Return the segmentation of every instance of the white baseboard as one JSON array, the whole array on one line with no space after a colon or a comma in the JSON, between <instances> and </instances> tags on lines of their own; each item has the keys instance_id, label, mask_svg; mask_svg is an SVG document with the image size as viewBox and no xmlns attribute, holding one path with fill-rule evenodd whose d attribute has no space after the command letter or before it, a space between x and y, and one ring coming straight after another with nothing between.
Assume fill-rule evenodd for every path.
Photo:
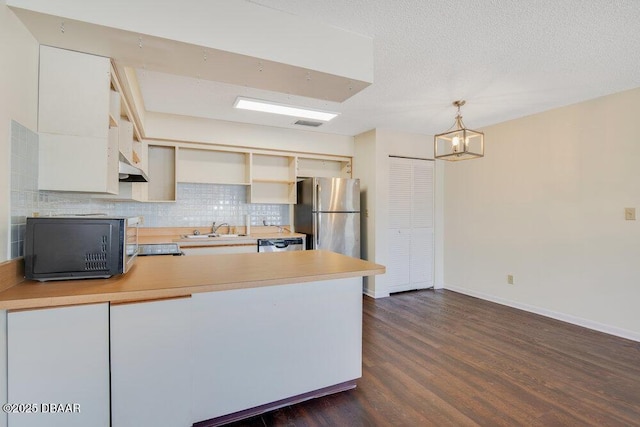
<instances>
[{"instance_id":1,"label":"white baseboard","mask_svg":"<svg viewBox=\"0 0 640 427\"><path fill-rule=\"evenodd\" d=\"M369 289L370 288L363 287L363 294L374 299L386 297L390 296L390 295L387 291L386 293L380 292L376 292Z\"/></svg>"},{"instance_id":2,"label":"white baseboard","mask_svg":"<svg viewBox=\"0 0 640 427\"><path fill-rule=\"evenodd\" d=\"M369 297L374 298L375 298L374 294L368 289L363 287L363 294Z\"/></svg>"},{"instance_id":3,"label":"white baseboard","mask_svg":"<svg viewBox=\"0 0 640 427\"><path fill-rule=\"evenodd\" d=\"M475 297L507 306L519 309L580 326L601 332L635 341L640 342L640 333L597 322L579 317L538 307L513 301L492 295L461 287L449 285L445 284L444 289Z\"/></svg>"}]
</instances>

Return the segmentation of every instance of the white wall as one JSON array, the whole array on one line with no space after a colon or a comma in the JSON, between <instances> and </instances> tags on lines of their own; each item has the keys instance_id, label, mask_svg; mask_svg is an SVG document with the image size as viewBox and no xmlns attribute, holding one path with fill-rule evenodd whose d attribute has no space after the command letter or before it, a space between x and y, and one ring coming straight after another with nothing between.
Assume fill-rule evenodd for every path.
<instances>
[{"instance_id":1,"label":"white wall","mask_svg":"<svg viewBox=\"0 0 640 427\"><path fill-rule=\"evenodd\" d=\"M1 96L0 107L0 243L0 262L8 260L10 197L10 175L11 119L16 120L32 130L37 128L37 83L38 44L14 15L6 6L5 0L0 0L0 92ZM0 314L0 384L7 384L6 311L2 310ZM0 404L7 402L7 387L0 387ZM7 426L7 416L3 412L0 416L0 426Z\"/></svg>"},{"instance_id":2,"label":"white wall","mask_svg":"<svg viewBox=\"0 0 640 427\"><path fill-rule=\"evenodd\" d=\"M366 205L362 208L368 211L369 217L364 219L368 237L364 243L367 259L386 266L388 259L388 197L389 165L388 160L390 155L428 159L433 159L433 141L432 136L399 132L381 129L375 129L355 137L354 171L353 177L361 179L361 186L366 189ZM436 287L442 287L442 257L441 253L443 233L442 210L441 206L436 205L435 222L436 258L435 262L436 280ZM376 298L389 296L388 286L385 275L380 275L365 281L365 293ZM436 165L436 183L435 194L436 202L442 199L443 183L441 166L439 161Z\"/></svg>"},{"instance_id":3,"label":"white wall","mask_svg":"<svg viewBox=\"0 0 640 427\"><path fill-rule=\"evenodd\" d=\"M376 130L374 129L355 137L355 142L352 173L352 177L360 179L361 203L361 257L366 260L376 262L376 253L375 249L376 235L376 218L377 210L375 209L377 198L376 187L377 189L377 170L376 166L377 158L377 151ZM376 287L376 276L372 276L363 278L363 292L370 296L374 296Z\"/></svg>"},{"instance_id":4,"label":"white wall","mask_svg":"<svg viewBox=\"0 0 640 427\"><path fill-rule=\"evenodd\" d=\"M534 311L640 341L640 317L638 309L640 292L640 222L624 220L624 207L640 208L640 119L640 88L484 128L487 152L483 159L445 165L445 287ZM514 274L515 285L507 285L507 274Z\"/></svg>"},{"instance_id":5,"label":"white wall","mask_svg":"<svg viewBox=\"0 0 640 427\"><path fill-rule=\"evenodd\" d=\"M151 112L146 112L144 127L147 139L165 139L177 141L183 141L278 150L345 156L352 156L354 151L353 137L300 130L289 129L216 120Z\"/></svg>"},{"instance_id":6,"label":"white wall","mask_svg":"<svg viewBox=\"0 0 640 427\"><path fill-rule=\"evenodd\" d=\"M38 44L22 24L6 6L5 0L0 0L0 92L1 96L0 107L0 243L0 262L8 259L10 196L10 142L11 120L15 120L31 130L37 130Z\"/></svg>"}]
</instances>

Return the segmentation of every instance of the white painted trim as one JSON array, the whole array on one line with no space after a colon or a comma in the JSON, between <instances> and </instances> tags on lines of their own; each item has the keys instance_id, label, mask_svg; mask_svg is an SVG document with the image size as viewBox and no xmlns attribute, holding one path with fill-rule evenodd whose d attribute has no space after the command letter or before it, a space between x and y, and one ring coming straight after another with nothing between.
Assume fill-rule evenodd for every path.
<instances>
[{"instance_id":1,"label":"white painted trim","mask_svg":"<svg viewBox=\"0 0 640 427\"><path fill-rule=\"evenodd\" d=\"M445 284L444 289L475 297L500 304L540 315L562 321L597 331L635 341L640 342L640 333L597 322L568 314L559 312L506 299L481 292L461 287Z\"/></svg>"},{"instance_id":2,"label":"white painted trim","mask_svg":"<svg viewBox=\"0 0 640 427\"><path fill-rule=\"evenodd\" d=\"M374 295L369 289L363 288L363 294L368 297L376 299Z\"/></svg>"},{"instance_id":3,"label":"white painted trim","mask_svg":"<svg viewBox=\"0 0 640 427\"><path fill-rule=\"evenodd\" d=\"M363 294L369 297L376 299L380 298L389 297L391 293L387 292L384 292L380 291L376 292L374 289L373 293L370 289L366 288L363 288Z\"/></svg>"}]
</instances>

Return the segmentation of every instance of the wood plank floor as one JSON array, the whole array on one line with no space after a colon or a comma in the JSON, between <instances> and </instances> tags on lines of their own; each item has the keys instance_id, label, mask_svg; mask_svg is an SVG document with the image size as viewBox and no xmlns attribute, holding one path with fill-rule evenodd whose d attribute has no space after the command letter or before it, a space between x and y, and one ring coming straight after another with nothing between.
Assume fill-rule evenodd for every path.
<instances>
[{"instance_id":1,"label":"wood plank floor","mask_svg":"<svg viewBox=\"0 0 640 427\"><path fill-rule=\"evenodd\" d=\"M363 376L354 390L294 405L237 423L231 426L502 426L640 426L640 343L615 337L533 314L445 290L429 290L399 294L379 300L364 297L363 336Z\"/></svg>"}]
</instances>

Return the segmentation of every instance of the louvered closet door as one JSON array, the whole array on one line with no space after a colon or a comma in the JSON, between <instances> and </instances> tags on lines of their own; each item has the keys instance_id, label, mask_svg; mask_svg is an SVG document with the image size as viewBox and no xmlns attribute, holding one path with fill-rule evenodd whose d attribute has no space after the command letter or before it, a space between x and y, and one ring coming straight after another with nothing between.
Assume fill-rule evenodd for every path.
<instances>
[{"instance_id":1,"label":"louvered closet door","mask_svg":"<svg viewBox=\"0 0 640 427\"><path fill-rule=\"evenodd\" d=\"M411 214L412 218L411 227L411 285L416 289L433 287L434 267L434 219L433 191L434 187L433 176L434 161L412 160L412 207Z\"/></svg>"},{"instance_id":2,"label":"louvered closet door","mask_svg":"<svg viewBox=\"0 0 640 427\"><path fill-rule=\"evenodd\" d=\"M394 292L433 287L434 246L433 219L433 161L390 157L389 162L389 214L388 247L389 252L386 281L389 292Z\"/></svg>"}]
</instances>

